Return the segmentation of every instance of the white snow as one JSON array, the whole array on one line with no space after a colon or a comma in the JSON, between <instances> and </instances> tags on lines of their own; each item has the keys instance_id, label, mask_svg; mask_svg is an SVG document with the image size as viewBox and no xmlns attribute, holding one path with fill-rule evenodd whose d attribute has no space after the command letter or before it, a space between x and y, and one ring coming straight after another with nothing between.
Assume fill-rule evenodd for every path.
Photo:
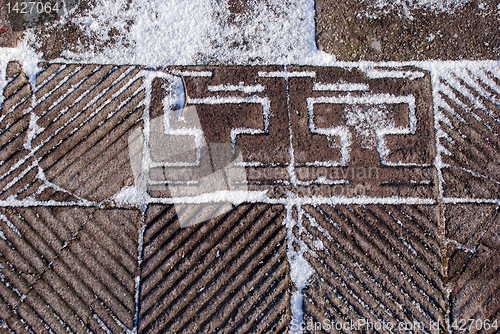
<instances>
[{"instance_id":1,"label":"white snow","mask_svg":"<svg viewBox=\"0 0 500 334\"><path fill-rule=\"evenodd\" d=\"M369 86L368 84L356 83L349 83L342 81L338 82L340 83L321 83L315 82L313 86L313 90L316 91L367 91L369 90Z\"/></svg>"},{"instance_id":2,"label":"white snow","mask_svg":"<svg viewBox=\"0 0 500 334\"><path fill-rule=\"evenodd\" d=\"M269 64L297 63L307 59L332 59L332 57L318 51L315 44L314 27L314 0L285 1L273 0L247 2L246 7L241 13L237 13L231 8L230 1L192 0L97 0L96 6L79 17L73 12L63 18L79 26L85 35L103 47L72 52L68 51L63 53L63 60L75 62L91 62L121 64L142 64L152 66L158 66L175 64L182 65L202 63ZM112 38L109 34L112 28L119 33Z\"/></svg>"},{"instance_id":3,"label":"white snow","mask_svg":"<svg viewBox=\"0 0 500 334\"><path fill-rule=\"evenodd\" d=\"M362 147L369 148L375 148L377 141L377 137L376 130L390 127L394 127L394 122L391 113L387 111L387 105L383 104L382 105L366 107L357 105L349 106L345 109L346 124L353 127L362 139Z\"/></svg>"},{"instance_id":4,"label":"white snow","mask_svg":"<svg viewBox=\"0 0 500 334\"><path fill-rule=\"evenodd\" d=\"M374 69L370 68L370 69L365 70L367 77L372 78L403 78L414 79L423 77L425 75L423 72L413 71L406 71L388 70L384 70Z\"/></svg>"},{"instance_id":5,"label":"white snow","mask_svg":"<svg viewBox=\"0 0 500 334\"><path fill-rule=\"evenodd\" d=\"M324 250L325 248L324 244L323 244L322 240L318 239L316 239L316 241L315 239L313 243L315 248L315 249L320 250Z\"/></svg>"},{"instance_id":6,"label":"white snow","mask_svg":"<svg viewBox=\"0 0 500 334\"><path fill-rule=\"evenodd\" d=\"M31 113L30 124L29 122L29 127L26 137L27 135L26 141L23 146L27 150L31 150L31 143L34 137L40 133L45 129L40 127L39 127L37 123L39 117L33 113Z\"/></svg>"},{"instance_id":7,"label":"white snow","mask_svg":"<svg viewBox=\"0 0 500 334\"><path fill-rule=\"evenodd\" d=\"M447 12L448 13L453 13L462 8L466 4L472 0L390 0L392 1L384 0L365 0L369 5L365 15L373 17L379 17L383 14L386 14L390 12L397 12L399 16L404 16L412 21L414 18L411 12L412 10L425 9L433 11L437 13Z\"/></svg>"},{"instance_id":8,"label":"white snow","mask_svg":"<svg viewBox=\"0 0 500 334\"><path fill-rule=\"evenodd\" d=\"M292 295L290 300L292 315L291 323L300 324L303 320L303 311L302 307L303 301L303 295L302 290L306 287L309 280L313 274L314 270L304 257L304 252L308 249L303 240L296 238L293 230L297 226L300 236L305 230L302 226L301 222L304 212L299 205L297 207L298 215L298 219L294 219L292 212L293 204L293 200L298 199L295 195L288 191L287 195L292 200L286 204L287 212L284 224L287 229L287 256L290 267L290 276L297 290ZM299 246L299 250L296 251L293 244L295 241ZM292 331L294 334L299 332Z\"/></svg>"},{"instance_id":9,"label":"white snow","mask_svg":"<svg viewBox=\"0 0 500 334\"><path fill-rule=\"evenodd\" d=\"M309 263L304 259L303 255L299 255L291 262L290 269L290 276L292 280L296 285L298 287L305 287L313 271L313 270Z\"/></svg>"},{"instance_id":10,"label":"white snow","mask_svg":"<svg viewBox=\"0 0 500 334\"><path fill-rule=\"evenodd\" d=\"M235 91L239 91L243 92L247 94L250 94L258 92L262 92L265 90L265 86L259 84L257 85L244 85L244 82L241 82L237 85L229 85L231 84L226 85L208 86L208 91L213 92L225 91L230 92Z\"/></svg>"},{"instance_id":11,"label":"white snow","mask_svg":"<svg viewBox=\"0 0 500 334\"><path fill-rule=\"evenodd\" d=\"M282 71L270 72L260 71L262 72L258 72L258 75L262 77L280 77L284 78L297 77L312 77L312 78L316 77L316 73L312 71L293 71L287 72L289 71Z\"/></svg>"},{"instance_id":12,"label":"white snow","mask_svg":"<svg viewBox=\"0 0 500 334\"><path fill-rule=\"evenodd\" d=\"M223 190L191 196L171 198L153 198L147 192L147 173L154 164L148 152L152 141L150 130L156 126L155 121L149 118L152 79L173 77L160 71L144 70L139 74L145 77L146 98L144 102L146 109L143 118L144 126L135 137L140 153L136 166L132 166L135 181L134 185L124 187L110 199L117 205L145 208L149 203L192 204L226 202L236 205L246 202L261 202L285 205L287 210L286 223L290 276L297 290L291 296L292 317L299 322L303 319L302 293L313 273L313 269L304 256L305 252L314 253L302 241L294 236L293 228L298 226L299 234L304 232L301 220L305 216L332 242L332 237L301 210L301 205L396 204L478 203L500 204L500 199L447 198L443 194L444 181L441 170L448 166L441 161L441 154L452 154L438 142L440 137L451 140L440 127L440 121L452 126L439 108L455 113L442 97L441 92L463 107L469 109L442 81L454 88L474 105L496 120L500 117L459 82L458 78L495 104L499 105L498 99L483 88L483 84L499 94L500 87L485 70L500 78L499 63L494 61L478 61L446 62L442 61L373 63L369 62L336 62L334 57L318 51L315 45L314 0L298 0L294 2L273 0L248 2L248 11L241 13L233 13L228 1L134 0L97 0L97 5L82 16L67 16L62 20L71 20L82 28L86 35L101 42L109 40L108 32L114 27L120 33L116 43L106 45L103 50L64 52L62 62L78 62L145 65L152 67L219 63L224 64L277 64L322 65L361 69L370 78L388 78L415 79L424 77L424 71L403 70L404 66L410 65L430 71L432 82L437 154L434 163L438 174L439 198L346 196L328 197L298 197L289 192L285 198L268 198L265 191L233 191ZM351 139L349 129L344 126L317 128L314 122L314 103L339 103L349 105L345 112L347 123L365 140L364 145L377 146L383 163L387 152L383 142L383 135L393 133L414 133L417 124L410 96L370 95L368 84L338 81L334 83L315 82L313 90L317 92L348 92L346 96L312 97L307 100L310 130L314 133L341 138L341 161L318 161L310 163L315 166L348 165ZM195 99L185 96L177 80L177 89L163 101L165 106L191 104L257 103L262 105L264 122L262 128L236 128L231 130L231 140L234 147L238 134L261 134L268 132L270 112L270 99L252 94L264 91L263 85L227 84L207 87L210 92L244 92L248 97L215 97ZM33 87L41 58L30 46L38 42L29 30L17 49L0 49L0 87L6 86L5 70L8 60L19 60ZM425 8L440 12L457 10L470 0L373 0L370 8L379 9L381 13L397 10L412 20L412 9ZM177 123L183 123L182 127L173 127L176 110L167 109L163 121L165 134L201 137L199 126L189 128L189 115L177 114ZM393 119L381 107L388 103L406 103L410 105L409 128L395 128ZM97 206L101 204L82 200L70 203L51 201L40 202L30 198L20 201L13 196L0 203L0 207L13 206L66 206L70 205ZM347 183L343 180L335 181L320 177L313 181L299 182L296 175L292 133L290 131L290 148L291 162L287 168L291 185L328 184ZM258 72L261 77L285 78L298 77L317 78L314 71L284 71ZM32 115L25 148L31 150L30 158L38 148L31 148L31 141L42 129L37 126L37 117ZM212 71L186 71L172 70L171 74L179 76L212 77ZM0 215L10 229L20 235L19 230L4 216ZM313 243L316 250L325 250L323 242L317 238ZM400 239L412 254L419 255L405 239ZM137 301L141 278L135 276ZM39 176L47 186L53 187L41 172ZM364 96L350 95L350 92L367 92ZM299 245L299 250L295 251L292 244L295 240ZM357 104L369 104L371 108L359 108ZM98 317L94 315L104 329L110 332ZM436 35L430 34L427 39L431 43ZM293 217L293 208L298 210L298 218ZM480 175L471 170L465 170L474 176ZM142 238L137 251L142 252ZM142 226L140 233L141 239L145 230ZM125 85L114 97L129 86ZM39 167L36 161L30 168ZM6 238L1 230L0 238ZM258 162L249 162L248 167Z\"/></svg>"},{"instance_id":13,"label":"white snow","mask_svg":"<svg viewBox=\"0 0 500 334\"><path fill-rule=\"evenodd\" d=\"M209 71L185 71L175 70L175 69L170 72L173 74L179 76L202 77L211 77L213 73Z\"/></svg>"},{"instance_id":14,"label":"white snow","mask_svg":"<svg viewBox=\"0 0 500 334\"><path fill-rule=\"evenodd\" d=\"M140 188L135 186L125 186L120 192L116 194L111 198L120 204L125 204L135 206L139 206L141 207L151 199L149 195L146 190Z\"/></svg>"}]
</instances>

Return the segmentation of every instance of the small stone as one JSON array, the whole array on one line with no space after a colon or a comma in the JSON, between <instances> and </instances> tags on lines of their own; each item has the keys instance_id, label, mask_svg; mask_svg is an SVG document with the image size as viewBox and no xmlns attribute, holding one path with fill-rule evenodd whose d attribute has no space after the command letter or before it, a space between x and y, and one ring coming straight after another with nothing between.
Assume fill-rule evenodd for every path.
<instances>
[{"instance_id":1,"label":"small stone","mask_svg":"<svg viewBox=\"0 0 500 334\"><path fill-rule=\"evenodd\" d=\"M371 48L372 48L379 52L382 51L382 46L380 42L375 38L373 38L371 44L370 43Z\"/></svg>"}]
</instances>

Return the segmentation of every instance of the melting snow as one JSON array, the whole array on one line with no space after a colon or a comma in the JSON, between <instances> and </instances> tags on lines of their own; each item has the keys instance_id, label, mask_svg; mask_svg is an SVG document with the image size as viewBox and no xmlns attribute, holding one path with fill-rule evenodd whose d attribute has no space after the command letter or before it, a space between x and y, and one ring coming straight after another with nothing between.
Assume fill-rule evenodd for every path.
<instances>
[{"instance_id":1,"label":"melting snow","mask_svg":"<svg viewBox=\"0 0 500 334\"><path fill-rule=\"evenodd\" d=\"M120 64L140 64L152 66L170 65L174 64L183 65L209 62L246 64L265 63L286 63L297 62L304 59L333 58L318 51L315 44L314 9L314 0L285 1L273 0L247 2L245 7L237 13L228 1L216 2L208 0L195 1L167 0L98 0L93 8L81 16L71 14L64 18L79 26L85 35L103 45L103 50L82 51L75 53L68 51L63 53L64 60Z\"/></svg>"},{"instance_id":2,"label":"melting snow","mask_svg":"<svg viewBox=\"0 0 500 334\"><path fill-rule=\"evenodd\" d=\"M401 16L404 16L412 21L414 18L411 12L412 10L421 9L428 9L440 13L442 12L453 13L461 8L472 0L394 0L390 1L386 0L364 0L369 4L367 14L369 16L375 17L395 11ZM381 11L381 13L372 13L372 11L377 9Z\"/></svg>"}]
</instances>

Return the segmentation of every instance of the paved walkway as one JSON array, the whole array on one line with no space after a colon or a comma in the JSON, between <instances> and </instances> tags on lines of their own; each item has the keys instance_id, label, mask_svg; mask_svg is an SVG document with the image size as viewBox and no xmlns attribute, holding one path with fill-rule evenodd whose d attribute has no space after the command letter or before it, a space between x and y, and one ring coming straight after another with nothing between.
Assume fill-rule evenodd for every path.
<instances>
[{"instance_id":1,"label":"paved walkway","mask_svg":"<svg viewBox=\"0 0 500 334\"><path fill-rule=\"evenodd\" d=\"M461 320L499 321L500 195L500 68L497 62L428 62L384 66L368 63L340 63L336 66L174 67L157 70L131 66L60 64L42 64L32 82L15 61L8 64L0 120L1 169L0 188L0 326L4 332L107 333L282 333L316 323L316 331L308 327L307 332L328 332L324 324L357 324L354 330L343 328L332 332L356 332L368 326L394 326L393 332L452 332L450 325ZM494 329L480 331L467 327L467 333L494 333Z\"/></svg>"}]
</instances>

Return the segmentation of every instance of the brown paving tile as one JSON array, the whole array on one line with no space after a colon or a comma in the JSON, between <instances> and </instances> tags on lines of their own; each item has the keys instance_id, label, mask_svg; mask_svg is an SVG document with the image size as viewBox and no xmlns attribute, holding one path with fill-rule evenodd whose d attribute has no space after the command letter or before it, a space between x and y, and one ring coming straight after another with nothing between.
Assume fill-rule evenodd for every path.
<instances>
[{"instance_id":1,"label":"brown paving tile","mask_svg":"<svg viewBox=\"0 0 500 334\"><path fill-rule=\"evenodd\" d=\"M499 223L495 205L467 204L459 204L455 205L447 205L445 211L446 229L447 237L450 241L449 244L449 262L448 266L450 280L454 280L456 276L461 274L465 268L469 259L472 254L468 250L472 251L476 247L481 244L494 250L498 250L498 243Z\"/></svg>"},{"instance_id":2,"label":"brown paving tile","mask_svg":"<svg viewBox=\"0 0 500 334\"><path fill-rule=\"evenodd\" d=\"M500 97L500 72L496 66L486 68L451 69L439 75L435 85L436 105L439 116L439 125L443 132L439 139L439 144L443 146L441 160L444 165L442 169L443 184L443 193L444 197L467 198L491 198L498 199L500 195L500 143L499 139L500 127L498 101Z\"/></svg>"},{"instance_id":3,"label":"brown paving tile","mask_svg":"<svg viewBox=\"0 0 500 334\"><path fill-rule=\"evenodd\" d=\"M432 165L435 154L430 76L424 71L410 67L394 70L383 68L372 69L369 76L357 70L327 67L230 67L224 68L200 67L170 68L171 73L182 76L186 88L187 106L195 106L207 143L224 143L237 145L242 154L250 190L271 189L270 197L282 196L293 187L285 187L292 182L289 178L290 152L290 133L287 122L290 116L295 169L300 195L349 196L366 195L370 196L437 197L436 173ZM261 98L270 100L269 129L263 134L233 134L239 129L262 131L265 127L264 107L257 102L241 103ZM151 117L160 117L163 106L159 102L168 93L157 84L153 91ZM402 129L412 133L404 134L388 134L378 138L374 126ZM340 127L345 136L326 134L333 127ZM151 193L155 196L169 196L169 193L156 190ZM386 118L386 124L378 124L378 118ZM155 172L153 177L161 177L162 171ZM243 91L254 89L258 84L261 91ZM346 138L352 143L344 146Z\"/></svg>"},{"instance_id":4,"label":"brown paving tile","mask_svg":"<svg viewBox=\"0 0 500 334\"><path fill-rule=\"evenodd\" d=\"M16 65L12 64L6 75L14 76L4 90L4 95L7 99L3 105L4 118L2 119L3 133L2 153L5 160L2 165L3 176L0 182L3 190L0 196L4 198L14 195L21 199L34 195L37 200L54 199L64 201L72 201L78 197L90 200L103 200L118 192L132 176L128 148L128 137L133 130L141 126L141 119L144 106L139 105L144 97L144 92L137 68L93 65L44 65L38 75L34 106L31 111L32 98L29 97L30 87L25 76ZM39 167L47 181L56 186L51 188L41 189L44 180L39 177ZM30 121L37 127L29 127Z\"/></svg>"},{"instance_id":5,"label":"brown paving tile","mask_svg":"<svg viewBox=\"0 0 500 334\"><path fill-rule=\"evenodd\" d=\"M463 273L456 281L451 292L450 297L451 314L450 318L451 328L453 333L494 333L498 330L500 314L500 296L498 291L500 279L499 269L500 255L498 251L495 251L480 244L476 250L475 254L471 257ZM496 327L490 328L483 327L479 322L483 323L488 322ZM474 321L474 325L470 328L471 320Z\"/></svg>"},{"instance_id":6,"label":"brown paving tile","mask_svg":"<svg viewBox=\"0 0 500 334\"><path fill-rule=\"evenodd\" d=\"M398 330L399 324L409 324L415 321L422 323L427 331L430 331L430 321L440 322L443 330L446 308L443 259L438 233L437 211L435 206L418 206L400 205L336 206L322 205L317 207L307 206L303 208L302 225L305 229L301 232L300 237L309 249L304 255L315 271L308 286L304 290L304 323L326 323L325 319L330 323L351 324L363 319L372 324L385 324L396 327L395 332L409 332ZM357 330L346 329L337 331L341 333L390 332L386 329L375 331L366 329L366 325L358 325ZM424 332L417 329L414 333ZM321 332L308 330L307 332Z\"/></svg>"},{"instance_id":7,"label":"brown paving tile","mask_svg":"<svg viewBox=\"0 0 500 334\"><path fill-rule=\"evenodd\" d=\"M367 195L371 196L434 197L437 189L435 169L431 166L435 153L433 135L432 101L429 74L414 68L399 69L400 73L405 70L410 77L412 72L415 78L391 78L391 70L394 75L397 70L384 68L376 69L382 78L371 78L360 70L325 67L288 67L290 74L309 71L315 75L289 77L290 111L295 160L295 171L298 181L302 181L298 189L300 195L349 196ZM388 134L378 138L374 127L403 128L412 133L402 134ZM410 124L412 110L414 114L414 129ZM382 139L385 147L380 145Z\"/></svg>"},{"instance_id":8,"label":"brown paving tile","mask_svg":"<svg viewBox=\"0 0 500 334\"><path fill-rule=\"evenodd\" d=\"M39 207L41 208L3 209L3 214L2 279L2 318L14 332L45 332L49 328L56 333L83 333L89 330L95 333L125 333L127 328L133 328L135 311L135 278L137 266L137 225L139 218L138 212L123 210L99 210L88 208L69 208Z\"/></svg>"},{"instance_id":9,"label":"brown paving tile","mask_svg":"<svg viewBox=\"0 0 500 334\"><path fill-rule=\"evenodd\" d=\"M500 231L500 220L498 214L498 207L493 205L467 204L447 206L445 213L448 243L448 264L449 278L451 283L450 304L451 312L449 321L457 326L452 327L453 333L491 333L495 332L495 327L487 330L478 324L478 328L469 328L469 319L476 321L489 321L493 324L496 320L498 325L500 310L500 297L499 293L500 279L499 265L500 255L499 241ZM466 325L462 326L465 319ZM464 331L459 330L463 326Z\"/></svg>"},{"instance_id":10,"label":"brown paving tile","mask_svg":"<svg viewBox=\"0 0 500 334\"><path fill-rule=\"evenodd\" d=\"M215 143L231 145L235 145L241 152L246 171L249 190L270 190L270 197L283 196L288 188L280 186L289 182L287 170L290 160L289 148L290 144L286 98L286 81L281 77L267 76L260 72L282 72L284 68L279 66L259 67L182 67L170 68L168 72L180 76L185 84L186 107L195 107L207 146ZM156 88L153 92L151 115L154 119L163 113L157 110L163 107L157 103L167 93ZM154 190L149 192L154 196L165 196L166 192ZM209 71L211 75L201 76L195 74ZM233 132L239 129L240 133Z\"/></svg>"},{"instance_id":11,"label":"brown paving tile","mask_svg":"<svg viewBox=\"0 0 500 334\"><path fill-rule=\"evenodd\" d=\"M141 272L140 305L138 332L143 333L205 333L209 332L226 333L285 333L290 319L288 262L286 258L286 229L282 224L285 214L282 206L272 206L264 204L243 204L222 216L202 224L180 229L173 206L153 205L148 207Z\"/></svg>"},{"instance_id":12,"label":"brown paving tile","mask_svg":"<svg viewBox=\"0 0 500 334\"><path fill-rule=\"evenodd\" d=\"M3 208L1 214L2 233L1 248L2 258L1 262L2 266L2 308L8 309L2 318L12 327L9 321L19 325L19 313L13 314L20 303L36 282L49 266L50 262L57 258L65 243L70 240L90 214L90 209L30 208Z\"/></svg>"},{"instance_id":13,"label":"brown paving tile","mask_svg":"<svg viewBox=\"0 0 500 334\"><path fill-rule=\"evenodd\" d=\"M39 124L49 127L33 140L33 145L43 145L37 152L36 156L40 159L40 165L49 181L81 197L92 200L102 200L119 191L127 179L132 178L128 150L128 135L141 124L140 118L144 107L139 105L144 97L141 78L137 77L138 69L122 67L88 65L72 71L70 77L59 74L67 70L63 69L53 78L43 82L38 91L47 91L47 95L35 108L35 112L40 114ZM60 85L53 93L49 89L56 85ZM72 81L79 84L75 90ZM66 95L64 99L59 100L62 95Z\"/></svg>"},{"instance_id":14,"label":"brown paving tile","mask_svg":"<svg viewBox=\"0 0 500 334\"><path fill-rule=\"evenodd\" d=\"M6 71L6 79L9 81L3 91L4 100L1 109L0 134L0 149L1 155L0 172L2 176L0 180L0 198L5 199L11 195L15 194L21 188L33 181L34 177L33 172L26 174L18 186L11 189L8 185L23 174L23 169L15 168L16 164L23 163L22 159L29 153L24 144L25 144L30 120L30 115L26 113L28 108L31 104L31 89L27 77L21 70L19 63L15 62L9 62ZM28 171L33 169L33 159L27 161L22 167L28 168Z\"/></svg>"}]
</instances>

